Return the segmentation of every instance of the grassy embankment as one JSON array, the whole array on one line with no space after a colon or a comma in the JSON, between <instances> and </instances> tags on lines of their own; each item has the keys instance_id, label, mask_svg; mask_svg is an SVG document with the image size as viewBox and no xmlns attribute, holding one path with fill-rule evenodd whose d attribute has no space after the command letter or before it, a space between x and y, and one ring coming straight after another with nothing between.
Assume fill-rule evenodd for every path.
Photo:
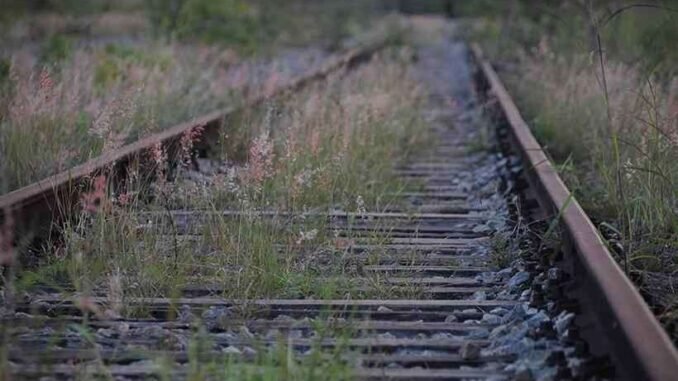
<instances>
[{"instance_id":1,"label":"grassy embankment","mask_svg":"<svg viewBox=\"0 0 678 381\"><path fill-rule=\"evenodd\" d=\"M534 6L530 1L484 2L467 9L468 14L484 16L482 20L473 23L471 37L481 42L494 61L536 135L556 163L567 184L610 241L620 263L631 275L666 324L667 329L673 333L678 299L673 291L673 275L678 269L678 79L678 56L674 47L678 37L678 15L670 2L655 1L637 8L626 2L580 2L572 1Z\"/></svg>"},{"instance_id":2,"label":"grassy embankment","mask_svg":"<svg viewBox=\"0 0 678 381\"><path fill-rule=\"evenodd\" d=\"M0 194L39 180L147 134L224 106L236 103L254 90L273 87L299 73L292 73L290 59L276 60L275 55L287 47L315 46L321 49L337 50L348 37L354 40L381 15L374 2L337 4L295 1L272 5L269 1L244 2L239 0L130 1L114 2L101 0L85 4L78 2L46 2L34 5L24 2L9 3L0 20L1 41L4 48L0 53ZM169 3L179 5L175 12Z\"/></svg>"}]
</instances>

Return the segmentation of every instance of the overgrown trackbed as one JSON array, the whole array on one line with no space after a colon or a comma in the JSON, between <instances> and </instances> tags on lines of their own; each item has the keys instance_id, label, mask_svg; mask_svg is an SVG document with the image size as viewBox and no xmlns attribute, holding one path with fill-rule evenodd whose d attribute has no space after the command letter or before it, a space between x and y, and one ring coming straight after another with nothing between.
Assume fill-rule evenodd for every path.
<instances>
[{"instance_id":1,"label":"overgrown trackbed","mask_svg":"<svg viewBox=\"0 0 678 381\"><path fill-rule=\"evenodd\" d=\"M222 227L216 239L235 229L240 239L251 232L270 235L271 242L257 266L266 266L287 247L303 253L303 269L313 268L315 277L310 289L266 299L233 294L245 266L222 261L209 279L191 279L170 295L143 294L114 284L98 284L88 292L43 283L12 300L4 299L3 324L6 374L16 378L88 379L94 377L121 379L224 379L450 379L454 380L555 379L671 379L678 369L677 353L632 286L615 265L591 225L544 156L497 77L478 49L473 51L446 36L415 46L413 75L428 90L419 110L431 132L430 145L389 165L397 179L386 204L369 211L359 201L353 210L328 207L321 210L226 209L196 207L195 199L178 208L153 209L142 204L134 211L135 229L159 239L128 244L153 247L159 258L183 255L224 256L230 253L206 250L201 240L215 224ZM125 152L73 171L83 178L95 170L108 171L109 179L123 178L124 164L138 161L139 152L165 144L168 155L180 155L181 135L199 125L209 127L197 147L207 146L221 127L223 112L127 147ZM26 221L31 208L50 215L54 210L54 192L43 183L0 199L17 221ZM178 189L212 181L221 162L205 156L213 150L204 148L202 157L191 157L195 169L174 178ZM330 68L348 65L355 68L376 50L353 52ZM73 187L67 176L57 183L59 192L77 200L85 188ZM326 232L329 244L309 253L304 246ZM259 237L240 254L248 257L262 254ZM296 242L278 231L303 228ZM110 187L118 195L125 184L121 181ZM78 233L97 225L90 220ZM152 173L158 168L141 165L142 170ZM331 284L332 293L315 290ZM561 226L551 222L556 215L562 218ZM92 242L97 250L107 242Z\"/></svg>"}]
</instances>

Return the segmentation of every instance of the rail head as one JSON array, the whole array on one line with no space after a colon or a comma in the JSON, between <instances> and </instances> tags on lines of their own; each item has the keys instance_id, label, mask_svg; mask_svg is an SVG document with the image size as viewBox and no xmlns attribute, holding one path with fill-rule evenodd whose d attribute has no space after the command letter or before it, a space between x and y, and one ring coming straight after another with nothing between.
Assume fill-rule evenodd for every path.
<instances>
[{"instance_id":1,"label":"rail head","mask_svg":"<svg viewBox=\"0 0 678 381\"><path fill-rule=\"evenodd\" d=\"M561 225L578 261L591 278L595 293L599 293L597 300L603 301L613 320L599 323L622 336L612 341L620 340L629 344L629 348L612 346L611 353L619 370L623 372L620 376L625 379L635 379L633 373L645 380L664 381L675 380L678 375L678 352L668 336L630 280L623 272L600 237L596 228L566 186L533 135L505 87L478 45L473 44L472 51L490 96L495 99L501 116L505 121L512 139L524 161L528 180L539 190L539 204L547 210L557 211L561 219Z\"/></svg>"}]
</instances>

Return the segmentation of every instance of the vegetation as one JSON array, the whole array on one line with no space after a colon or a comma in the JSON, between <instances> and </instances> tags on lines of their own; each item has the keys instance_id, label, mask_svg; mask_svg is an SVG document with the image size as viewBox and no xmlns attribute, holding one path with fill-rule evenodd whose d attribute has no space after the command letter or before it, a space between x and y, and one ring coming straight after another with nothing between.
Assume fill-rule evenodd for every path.
<instances>
[{"instance_id":1,"label":"vegetation","mask_svg":"<svg viewBox=\"0 0 678 381\"><path fill-rule=\"evenodd\" d=\"M84 213L63 229L64 239L47 248L44 266L22 273L20 285L26 287L42 284L86 295L99 292L129 296L177 296L190 284L217 285L221 296L232 297L314 296L321 298L338 297L348 292L363 293L365 288L342 280L346 274L357 270L353 254L344 251L353 237L341 235L326 218L310 216L302 219L282 216L274 218L258 215L259 211L313 212L339 210L352 212L368 210L377 211L393 204L393 190L406 188L392 173L392 162L402 160L427 141L419 111L420 91L408 74L408 54L394 50L346 76L338 75L301 93L270 103L241 124L242 131L226 128L222 137L226 154L219 160L208 161L218 172L195 171L188 147L186 160L175 170L170 170L162 146L150 153L157 164L156 181L150 190L132 170L126 191L108 200L105 177L95 178L92 193L83 197ZM183 222L169 211L184 209L206 211L209 217ZM246 146L243 161L238 161L237 146ZM236 216L220 213L225 209L239 212Z\"/></svg>"},{"instance_id":2,"label":"vegetation","mask_svg":"<svg viewBox=\"0 0 678 381\"><path fill-rule=\"evenodd\" d=\"M82 212L68 221L45 248L39 264L20 269L18 260L12 268L15 279L5 279L17 293L45 288L71 299L84 315L101 319L123 317L148 317L151 311L145 303L134 298L165 297L170 301L172 311L181 309L173 301L196 290L227 299L296 298L421 297L418 286L393 288L378 274L362 274L364 259L347 248L359 239L378 244L369 234L360 238L344 232L352 219L331 220L311 213L338 210L350 212L379 211L393 203L395 190L407 188L393 172L393 163L406 158L429 142L420 108L424 94L410 74L411 53L406 47L392 48L352 72L339 73L300 92L273 99L258 109L245 110L236 123L224 129L214 158L197 158L193 145L203 131L186 133L178 166L170 161L162 145L148 151L155 165L153 185L139 175L141 169L131 166L125 190L113 189L104 176L93 178L91 191L81 197ZM270 379L316 379L319 374L331 380L351 380L352 368L350 350L340 343L353 333L315 321L311 350L298 357L282 335L277 346L252 340L256 356L244 360L211 344L205 327L197 320L188 347L188 377L195 380L214 374L225 379L265 380ZM64 333L90 339L94 353L101 350L86 323L54 330L55 338ZM92 376L91 372L107 375L107 365L101 360L82 365L82 379ZM320 341L329 334L340 342L331 350L320 350ZM160 351L152 361L169 374L172 366ZM276 218L258 214L265 210L280 213ZM192 221L180 214L198 211ZM93 302L94 297L103 297L103 303Z\"/></svg>"},{"instance_id":3,"label":"vegetation","mask_svg":"<svg viewBox=\"0 0 678 381\"><path fill-rule=\"evenodd\" d=\"M144 135L239 101L255 90L277 85L300 73L300 62L309 67L327 54L320 50L309 50L299 62L287 59L263 61L263 57L294 45L338 48L346 38L359 34L368 20L373 21L377 13L376 2L336 5L323 8L321 2L285 2L284 6L267 1L245 2L238 0L159 0L115 2L100 0L83 7L79 2L16 2L9 5L16 17L0 20L1 42L6 48L0 53L0 194L44 178Z\"/></svg>"},{"instance_id":4,"label":"vegetation","mask_svg":"<svg viewBox=\"0 0 678 381\"><path fill-rule=\"evenodd\" d=\"M673 2L656 1L639 4L622 1L586 1L542 2L538 5L525 1L496 2L486 1L466 5L467 14L484 16L483 20L473 23L473 38L480 41L498 64L505 79L539 140L544 144L579 201L601 226L626 271L631 272L662 318L672 316L677 300L671 291L672 275L678 268L678 242L675 237L678 230L678 60L674 47L678 33L678 16Z\"/></svg>"},{"instance_id":5,"label":"vegetation","mask_svg":"<svg viewBox=\"0 0 678 381\"><path fill-rule=\"evenodd\" d=\"M419 287L391 287L380 274L363 274L362 265L373 261L347 249L356 240L377 243L369 233L358 238L344 228L356 222L351 218L332 220L313 213L333 211L360 212L382 210L394 204L394 191L408 187L393 174L393 164L423 146L428 140L419 107L424 95L409 72L413 53L403 46L392 48L352 72L341 72L300 92L272 99L257 108L244 110L226 124L209 158L198 158L194 144L203 132L199 127L181 138L182 156L177 164L160 144L147 152L155 166L151 185L141 168L132 164L123 190L113 186L105 176L91 178L91 190L79 199L83 210L65 221L29 267L14 259L14 252L3 253L0 263L9 264L3 279L8 310L19 293L46 289L66 296L82 312L83 322L53 329L54 340L61 335L78 336L96 359L78 366L78 378L109 377L103 348L95 343L101 332L88 325L89 316L104 319L150 317L149 307L136 297L165 297L173 304L176 298L198 291L225 298L336 298L420 296ZM135 31L141 42L97 42L97 37L58 33L49 38L39 35L36 51L10 51L0 67L0 107L8 111L0 116L0 192L6 192L121 146L139 137L215 109L236 104L255 91L271 89L294 74L283 62L260 58L293 41L337 48L340 41L361 31L361 21L351 12L332 19L333 36L306 28L317 36L295 37L292 27L301 24L267 12L299 11L298 6L259 8L259 2L224 1L174 1L182 5L177 15L160 14L169 8L152 8L169 2L144 2L145 21ZM191 325L186 371L188 379L212 378L255 380L351 379L351 354L340 341L352 332L330 332L327 321L313 322L313 344L298 357L282 335L277 345L252 340L256 355L244 361L210 342L208 329L198 317ZM161 352L144 354L169 375L173 363ZM229 28L194 29L208 15ZM9 368L7 344L0 349L0 375ZM11 242L11 221L3 221L0 243ZM329 334L339 342L332 350L320 349L320 341ZM380 33L397 38L392 22L388 22ZM185 214L193 209L202 214L198 221L186 221ZM44 12L69 13L49 1ZM86 19L103 11L94 8L76 16ZM261 28L264 17L273 17L278 24ZM121 5L134 14L139 10L131 0ZM266 210L281 214L272 218L260 214ZM182 306L171 305L168 315L178 311ZM104 30L94 21L89 30ZM302 17L305 27L315 21ZM7 340L10 327L0 333Z\"/></svg>"}]
</instances>

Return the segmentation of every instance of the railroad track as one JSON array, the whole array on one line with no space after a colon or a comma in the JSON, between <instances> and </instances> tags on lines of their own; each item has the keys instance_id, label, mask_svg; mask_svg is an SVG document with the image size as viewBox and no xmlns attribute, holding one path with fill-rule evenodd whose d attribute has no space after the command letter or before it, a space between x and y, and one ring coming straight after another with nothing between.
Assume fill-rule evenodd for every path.
<instances>
[{"instance_id":1,"label":"railroad track","mask_svg":"<svg viewBox=\"0 0 678 381\"><path fill-rule=\"evenodd\" d=\"M229 286L227 281L214 284L195 282L171 298L126 298L126 307L144 309L145 318L126 318L97 313L96 307L107 304L107 294L100 290L87 297L87 309L78 295L54 288L44 288L23 297L4 313L5 338L9 344L6 374L17 379L104 377L118 379L184 379L195 375L195 363L227 364L234 359L255 364L262 354L282 348L283 359L314 357L350 365L350 378L420 380L590 379L671 380L678 372L678 357L674 348L634 288L617 267L587 217L571 197L531 134L498 78L477 47L471 52L461 43L447 42L421 49L417 64L421 79L432 91L427 111L437 143L407 162L396 163L396 174L415 185L410 191L393 190L399 202L378 212L311 212L307 213L180 210L138 212L141 229L170 229L174 236L188 242L201 234L203 224L216 214L221 218L290 222L300 218L318 218L347 243L328 255L341 255L351 284L350 298L326 300L300 298L274 299L225 299L220 297ZM224 111L152 137L75 170L48 187L44 182L0 198L0 202L18 221L30 221L26 214L44 215L57 197L73 197L85 189L71 186L78 179L123 163L156 143L175 144L182 133L201 124L219 128ZM495 118L498 150L472 153L467 149L478 135L477 110L482 107ZM505 263L491 249L498 236L507 234L520 253ZM312 78L319 78L337 68L363 60L376 49L352 52ZM553 216L561 217L558 244L545 244L541 238L553 232ZM254 366L246 370L264 377L272 370ZM389 298L375 298L381 288L388 289ZM224 376L207 370L205 374L216 379ZM450 99L459 106L451 110Z\"/></svg>"}]
</instances>

